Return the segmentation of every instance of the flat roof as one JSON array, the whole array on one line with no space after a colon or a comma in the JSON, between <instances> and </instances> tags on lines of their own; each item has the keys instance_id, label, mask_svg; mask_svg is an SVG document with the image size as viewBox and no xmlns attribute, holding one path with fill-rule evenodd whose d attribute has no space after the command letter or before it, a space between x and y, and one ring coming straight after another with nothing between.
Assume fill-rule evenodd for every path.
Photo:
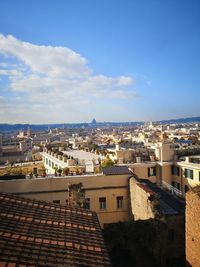
<instances>
[{"instance_id":1,"label":"flat roof","mask_svg":"<svg viewBox=\"0 0 200 267\"><path fill-rule=\"evenodd\" d=\"M64 154L65 154L74 158L74 159L77 158L80 160L98 160L100 157L101 159L106 157L102 157L102 156L91 152L87 152L82 150L77 150L79 149L75 150L62 151L63 153Z\"/></svg>"},{"instance_id":2,"label":"flat roof","mask_svg":"<svg viewBox=\"0 0 200 267\"><path fill-rule=\"evenodd\" d=\"M9 194L0 193L0 266L78 266L89 266L93 267L100 266L111 266L110 260L105 245L101 230L96 213L88 210L77 208L36 200L29 199Z\"/></svg>"}]
</instances>

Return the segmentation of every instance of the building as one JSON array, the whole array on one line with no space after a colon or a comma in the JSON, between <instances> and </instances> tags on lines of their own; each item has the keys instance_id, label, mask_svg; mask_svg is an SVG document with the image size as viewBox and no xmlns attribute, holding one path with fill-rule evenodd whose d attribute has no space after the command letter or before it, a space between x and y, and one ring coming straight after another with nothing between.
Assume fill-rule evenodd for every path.
<instances>
[{"instance_id":1,"label":"building","mask_svg":"<svg viewBox=\"0 0 200 267\"><path fill-rule=\"evenodd\" d=\"M163 187L167 187L170 190L175 194L184 198L186 193L189 189L198 185L200 185L200 156L185 156L187 157L180 158L180 160L169 163L166 167L165 173L168 173L168 175L163 175L163 182L162 180Z\"/></svg>"},{"instance_id":2,"label":"building","mask_svg":"<svg viewBox=\"0 0 200 267\"><path fill-rule=\"evenodd\" d=\"M52 203L19 197L9 194L0 194L0 266L47 266L51 267L56 266L81 266L85 267L106 266L111 266L110 260L106 249L96 213L90 211Z\"/></svg>"},{"instance_id":3,"label":"building","mask_svg":"<svg viewBox=\"0 0 200 267\"><path fill-rule=\"evenodd\" d=\"M55 173L55 169L63 169L71 167L76 167L78 166L83 168L85 173L94 173L99 168L100 164L100 160L104 158L104 157L98 155L93 153L80 150L76 149L78 150L69 150L56 152L48 150L47 151L42 153L44 165L46 169L48 174L53 174Z\"/></svg>"},{"instance_id":4,"label":"building","mask_svg":"<svg viewBox=\"0 0 200 267\"><path fill-rule=\"evenodd\" d=\"M77 184L81 183L85 192L85 196L88 201L88 205L91 210L97 212L101 225L108 223L128 220L131 218L130 207L129 176L133 175L142 180L148 180L172 195L184 199L186 191L196 185L200 184L199 177L200 170L199 157L193 156L177 159L174 150L173 158L175 159L171 161L172 155L171 151L173 147L168 143L164 143L167 152L164 156L165 160L144 162L140 161L135 163L123 164L111 168L103 169L103 173L94 174L93 172L88 172L87 176L84 173L80 174L57 177L53 176L55 172L55 168L60 169L82 166L85 170L87 166L86 161L91 161L90 156L99 156L92 153L78 150L76 151L72 150L66 151L48 151L43 153L43 158L45 167L49 173L52 173L52 178L27 179L23 181L1 181L0 183L3 192L15 193L42 200L59 202L64 205L67 200L67 194L69 185ZM83 164L80 157L72 153L79 153L83 156L82 152L90 157L86 158Z\"/></svg>"},{"instance_id":5,"label":"building","mask_svg":"<svg viewBox=\"0 0 200 267\"><path fill-rule=\"evenodd\" d=\"M35 199L64 204L68 203L68 189L70 185L77 185L81 183L85 192L85 197L88 202L88 208L96 212L102 227L106 223L122 221L126 221L130 219L129 198L128 181L130 174L127 167L111 167L108 171L104 171L104 174L96 175L82 175L62 177L46 178L28 179L24 180L0 181L0 187L2 192L14 193L14 194Z\"/></svg>"},{"instance_id":6,"label":"building","mask_svg":"<svg viewBox=\"0 0 200 267\"><path fill-rule=\"evenodd\" d=\"M185 206L184 201L173 197L168 193L148 180L142 180L132 177L131 177L129 181L130 185L130 190L131 208L133 216L135 221L140 220L145 220L154 221L153 225L156 225L155 230L155 237L154 239L155 243L153 247L149 249L159 264L159 266L172 267L180 266L184 266L185 256Z\"/></svg>"}]
</instances>

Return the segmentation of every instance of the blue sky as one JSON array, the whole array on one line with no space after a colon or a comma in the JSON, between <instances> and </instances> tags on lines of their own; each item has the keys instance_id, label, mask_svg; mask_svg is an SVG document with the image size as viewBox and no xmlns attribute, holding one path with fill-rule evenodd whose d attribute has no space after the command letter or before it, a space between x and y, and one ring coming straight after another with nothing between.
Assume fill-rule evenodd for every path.
<instances>
[{"instance_id":1,"label":"blue sky","mask_svg":"<svg viewBox=\"0 0 200 267\"><path fill-rule=\"evenodd\" d=\"M200 96L200 4L199 0L70 0L56 1L44 0L16 1L0 1L0 122L17 123L89 122L94 117L99 121L122 121L155 120L195 116L200 116L199 100Z\"/></svg>"}]
</instances>

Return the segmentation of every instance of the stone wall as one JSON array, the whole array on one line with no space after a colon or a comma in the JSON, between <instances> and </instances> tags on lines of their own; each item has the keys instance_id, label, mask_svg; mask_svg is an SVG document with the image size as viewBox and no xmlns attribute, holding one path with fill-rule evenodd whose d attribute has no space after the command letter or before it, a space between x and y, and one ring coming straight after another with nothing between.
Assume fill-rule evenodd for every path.
<instances>
[{"instance_id":1,"label":"stone wall","mask_svg":"<svg viewBox=\"0 0 200 267\"><path fill-rule=\"evenodd\" d=\"M131 207L134 218L134 220L144 220L156 218L155 217L154 205L153 204L156 199L156 195L152 190L148 189L148 187L141 183L136 181L134 178L131 178L130 181L130 189Z\"/></svg>"}]
</instances>

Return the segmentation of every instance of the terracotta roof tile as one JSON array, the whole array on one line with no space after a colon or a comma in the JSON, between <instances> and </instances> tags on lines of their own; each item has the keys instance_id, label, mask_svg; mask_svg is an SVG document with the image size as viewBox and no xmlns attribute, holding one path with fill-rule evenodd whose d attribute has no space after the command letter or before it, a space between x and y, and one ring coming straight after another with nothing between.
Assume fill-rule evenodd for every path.
<instances>
[{"instance_id":1,"label":"terracotta roof tile","mask_svg":"<svg viewBox=\"0 0 200 267\"><path fill-rule=\"evenodd\" d=\"M37 200L31 200L9 194L0 194L0 266L33 266L78 266L81 264L84 266L111 266L105 246L96 213L81 209L69 207Z\"/></svg>"}]
</instances>

